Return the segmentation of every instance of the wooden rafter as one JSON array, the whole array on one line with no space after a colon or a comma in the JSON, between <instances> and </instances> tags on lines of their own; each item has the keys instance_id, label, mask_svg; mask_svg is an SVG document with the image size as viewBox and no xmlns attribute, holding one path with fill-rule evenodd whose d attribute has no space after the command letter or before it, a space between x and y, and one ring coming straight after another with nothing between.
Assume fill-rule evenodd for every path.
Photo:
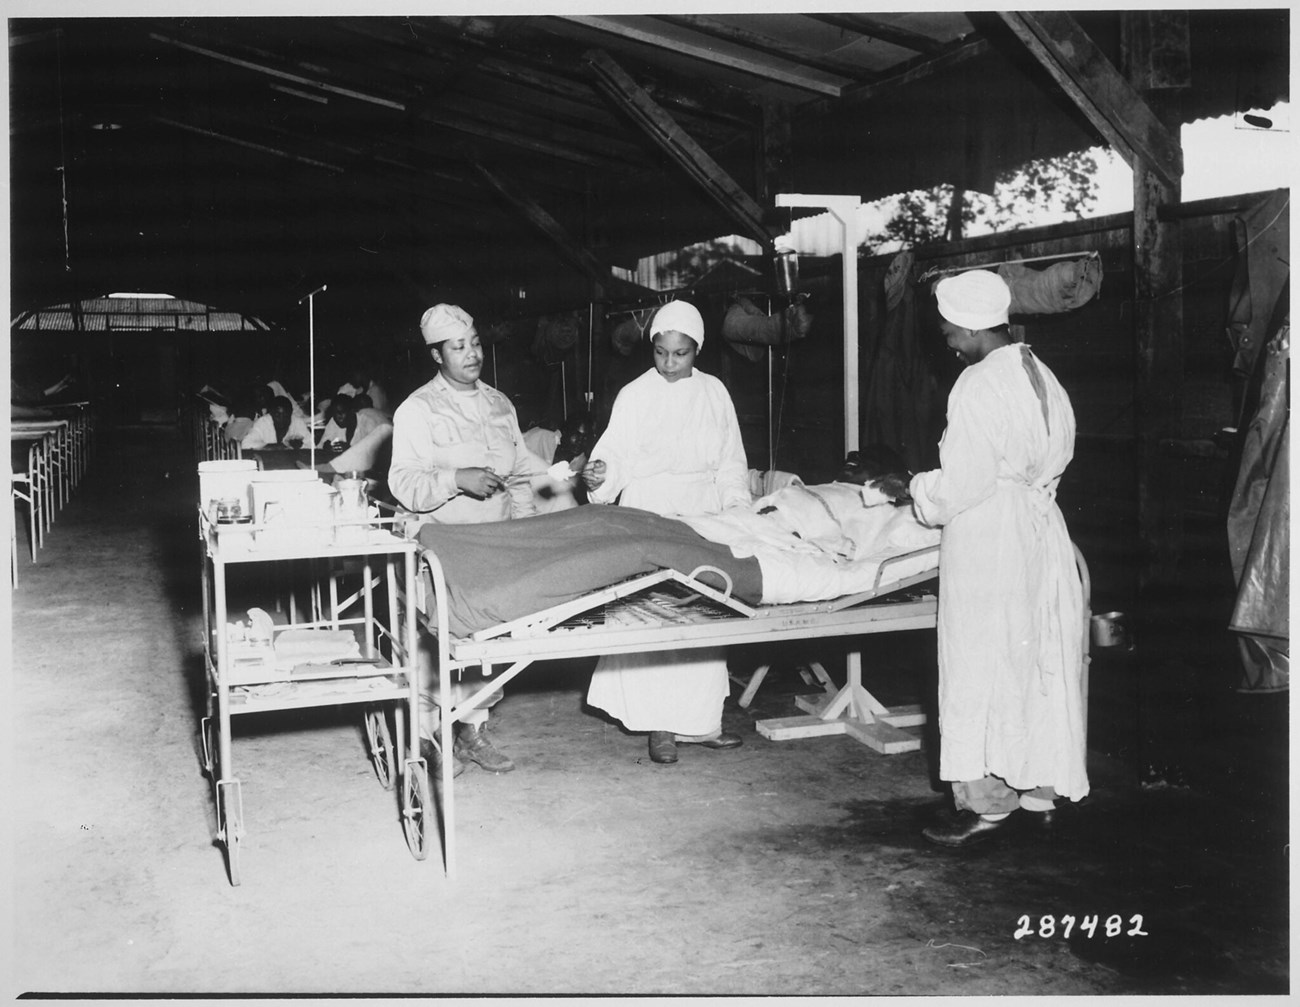
<instances>
[{"instance_id":1,"label":"wooden rafter","mask_svg":"<svg viewBox=\"0 0 1300 1007\"><path fill-rule=\"evenodd\" d=\"M860 35L873 38L926 55L935 55L944 48L944 43L930 37L889 24L867 15L855 14L811 14L807 16L824 23Z\"/></svg>"},{"instance_id":2,"label":"wooden rafter","mask_svg":"<svg viewBox=\"0 0 1300 1007\"><path fill-rule=\"evenodd\" d=\"M840 84L809 72L752 58L737 50L722 51L708 44L699 44L672 37L641 27L639 22L600 16L573 15L565 16L566 20L658 48L709 62L758 77L820 94L838 97L842 89Z\"/></svg>"},{"instance_id":3,"label":"wooden rafter","mask_svg":"<svg viewBox=\"0 0 1300 1007\"><path fill-rule=\"evenodd\" d=\"M478 72L524 85L539 92L598 107L590 88L577 73L577 52L568 55L575 47L571 40L556 35L555 42L530 41L518 31L509 37L508 47L476 33L462 33L450 36L439 18L406 18L401 29L388 28L372 19L340 19L335 23L343 30L384 43L393 49L462 66L461 51L474 54L474 66ZM693 119L744 129L748 124L753 109L747 95L737 88L695 80L687 84L658 81L650 88L659 102ZM548 24L563 18L526 18L537 31L548 32Z\"/></svg>"},{"instance_id":4,"label":"wooden rafter","mask_svg":"<svg viewBox=\"0 0 1300 1007\"><path fill-rule=\"evenodd\" d=\"M603 92L628 113L646 133L657 144L740 226L744 233L769 246L774 234L764 222L764 212L751 196L741 187L661 108L636 83L609 55L599 50L591 50L582 57L594 74Z\"/></svg>"},{"instance_id":5,"label":"wooden rafter","mask_svg":"<svg viewBox=\"0 0 1300 1007\"><path fill-rule=\"evenodd\" d=\"M847 87L839 100L819 99L800 106L800 115L815 116L864 104L891 92L952 68L971 59L987 53L991 47L983 38L967 42L954 44L938 56L914 59L902 69L885 74L876 82Z\"/></svg>"},{"instance_id":6,"label":"wooden rafter","mask_svg":"<svg viewBox=\"0 0 1300 1007\"><path fill-rule=\"evenodd\" d=\"M1017 12L1001 11L997 13L1113 148L1132 166L1139 160L1157 174L1164 184L1176 187L1183 173L1182 150L1177 136L1166 128L1145 100L1110 62L1070 14L1063 12Z\"/></svg>"},{"instance_id":7,"label":"wooden rafter","mask_svg":"<svg viewBox=\"0 0 1300 1007\"><path fill-rule=\"evenodd\" d=\"M871 81L879 78L880 74L851 61L834 55L820 53L710 17L697 15L656 15L658 20L683 27L754 50L776 56L793 63L858 81Z\"/></svg>"},{"instance_id":8,"label":"wooden rafter","mask_svg":"<svg viewBox=\"0 0 1300 1007\"><path fill-rule=\"evenodd\" d=\"M567 259L594 284L604 287L624 282L615 278L609 267L600 262L592 253L571 237L566 229L547 211L530 196L515 184L489 169L480 162L473 162L473 166L483 180L522 215L530 224L548 238Z\"/></svg>"},{"instance_id":9,"label":"wooden rafter","mask_svg":"<svg viewBox=\"0 0 1300 1007\"><path fill-rule=\"evenodd\" d=\"M405 112L405 103L392 98L345 86L317 77L273 65L266 61L247 58L204 45L197 44L178 37L152 32L148 36L151 40L175 47L188 52L287 82L293 83L386 108L398 112Z\"/></svg>"}]
</instances>

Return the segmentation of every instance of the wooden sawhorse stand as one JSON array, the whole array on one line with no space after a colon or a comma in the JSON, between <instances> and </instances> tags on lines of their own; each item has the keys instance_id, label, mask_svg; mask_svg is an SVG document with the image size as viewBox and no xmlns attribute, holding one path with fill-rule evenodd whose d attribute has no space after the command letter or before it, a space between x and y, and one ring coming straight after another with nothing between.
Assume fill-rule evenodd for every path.
<instances>
[{"instance_id":1,"label":"wooden sawhorse stand","mask_svg":"<svg viewBox=\"0 0 1300 1007\"><path fill-rule=\"evenodd\" d=\"M904 729L925 724L926 716L919 705L907 705L889 709L864 688L861 681L861 651L850 651L847 655L847 682L838 691L824 668L814 661L809 668L822 684L823 696L796 696L795 703L808 715L760 720L756 722L757 731L769 740L778 741L838 734L845 734L884 755L920 750L922 742L918 734ZM770 667L764 664L752 674L739 701L742 707L747 707Z\"/></svg>"}]
</instances>

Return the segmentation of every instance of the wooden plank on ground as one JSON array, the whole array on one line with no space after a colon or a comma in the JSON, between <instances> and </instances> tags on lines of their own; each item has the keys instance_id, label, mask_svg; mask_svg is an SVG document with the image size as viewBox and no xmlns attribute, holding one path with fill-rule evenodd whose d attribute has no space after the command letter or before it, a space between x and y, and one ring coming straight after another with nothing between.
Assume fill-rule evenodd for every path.
<instances>
[{"instance_id":1,"label":"wooden plank on ground","mask_svg":"<svg viewBox=\"0 0 1300 1007\"><path fill-rule=\"evenodd\" d=\"M794 717L765 719L756 722L756 729L764 737L774 741L781 741L846 733L846 722L839 720L828 721L816 716L796 716Z\"/></svg>"},{"instance_id":2,"label":"wooden plank on ground","mask_svg":"<svg viewBox=\"0 0 1300 1007\"><path fill-rule=\"evenodd\" d=\"M880 721L865 724L854 721L845 721L845 733L849 736L882 754L889 755L919 750L922 745L921 737Z\"/></svg>"}]
</instances>

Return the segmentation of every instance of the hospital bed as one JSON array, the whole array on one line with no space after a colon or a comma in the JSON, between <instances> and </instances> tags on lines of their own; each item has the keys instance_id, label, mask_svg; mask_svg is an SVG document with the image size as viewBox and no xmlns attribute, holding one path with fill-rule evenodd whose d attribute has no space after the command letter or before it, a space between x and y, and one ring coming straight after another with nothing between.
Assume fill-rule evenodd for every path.
<instances>
[{"instance_id":1,"label":"hospital bed","mask_svg":"<svg viewBox=\"0 0 1300 1007\"><path fill-rule=\"evenodd\" d=\"M621 508L587 508L521 521L475 526L425 526L421 531L425 623L436 642L440 676L439 745L451 752L454 725L537 661L811 639L853 638L875 633L925 629L936 625L937 602L933 582L938 570L937 535L917 548L894 544L840 565L833 579L808 587L788 587L789 577L798 575L779 555L763 552L756 558L736 559L725 545L706 541L697 554L674 539L657 548L644 542L671 521ZM758 722L758 731L773 740L843 732L886 754L919 749L921 738L906 729L925 721L918 707L891 710L871 695L862 683L861 650L850 645L845 686L822 698L806 716ZM455 808L452 759L442 759L440 782L446 872L452 878L456 871ZM603 538L586 524L600 519L622 522L608 534L611 542L621 538L636 559L610 564L591 540ZM459 705L451 705L448 684L453 674L482 669L485 683ZM555 549L555 558L539 557L524 537L537 526ZM788 600L790 591L828 595L844 583L855 589L808 601ZM598 584L639 564L652 567L664 565ZM808 551L795 559L796 566L815 559ZM583 551L596 548L597 556L587 562Z\"/></svg>"}]
</instances>

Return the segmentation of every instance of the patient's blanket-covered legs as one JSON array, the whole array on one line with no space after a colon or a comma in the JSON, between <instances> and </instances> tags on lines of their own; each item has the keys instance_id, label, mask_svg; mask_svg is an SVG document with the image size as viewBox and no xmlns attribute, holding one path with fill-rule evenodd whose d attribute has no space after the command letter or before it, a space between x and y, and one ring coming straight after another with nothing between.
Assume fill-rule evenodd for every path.
<instances>
[{"instance_id":1,"label":"patient's blanket-covered legs","mask_svg":"<svg viewBox=\"0 0 1300 1007\"><path fill-rule=\"evenodd\" d=\"M708 648L601 656L592 677L587 699L589 704L610 714L631 731L669 731L681 736L706 736L717 732L721 725L723 703L730 689L724 648Z\"/></svg>"}]
</instances>

